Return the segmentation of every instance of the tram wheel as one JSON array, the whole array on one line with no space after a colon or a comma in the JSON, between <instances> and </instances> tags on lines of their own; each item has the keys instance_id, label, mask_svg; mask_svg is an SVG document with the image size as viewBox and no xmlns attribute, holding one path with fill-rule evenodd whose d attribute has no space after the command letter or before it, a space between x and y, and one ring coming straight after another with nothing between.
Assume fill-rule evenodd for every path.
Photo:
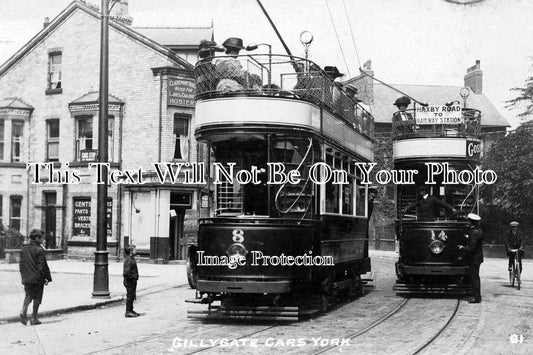
<instances>
[{"instance_id":1,"label":"tram wheel","mask_svg":"<svg viewBox=\"0 0 533 355\"><path fill-rule=\"evenodd\" d=\"M190 258L187 262L186 266L187 270L187 278L189 286L193 289L196 289L197 283L197 279L198 275L197 274L197 270L195 265L192 265Z\"/></svg>"}]
</instances>

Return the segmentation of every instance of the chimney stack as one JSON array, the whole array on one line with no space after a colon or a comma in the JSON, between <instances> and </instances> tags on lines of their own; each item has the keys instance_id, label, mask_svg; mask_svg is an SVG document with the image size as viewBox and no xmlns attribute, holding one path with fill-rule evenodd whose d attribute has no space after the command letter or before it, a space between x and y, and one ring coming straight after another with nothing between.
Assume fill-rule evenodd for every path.
<instances>
[{"instance_id":1,"label":"chimney stack","mask_svg":"<svg viewBox=\"0 0 533 355\"><path fill-rule=\"evenodd\" d=\"M476 60L476 64L473 66L467 69L467 73L464 77L464 86L470 87L472 91L476 94L482 94L482 83L483 73L480 67L480 60Z\"/></svg>"},{"instance_id":2,"label":"chimney stack","mask_svg":"<svg viewBox=\"0 0 533 355\"><path fill-rule=\"evenodd\" d=\"M118 0L116 4L113 7L110 14L113 19L125 25L130 26L131 26L133 19L129 14L128 7L129 7L128 0Z\"/></svg>"},{"instance_id":3,"label":"chimney stack","mask_svg":"<svg viewBox=\"0 0 533 355\"><path fill-rule=\"evenodd\" d=\"M43 25L43 28L49 27L48 26L50 22L49 17L45 17Z\"/></svg>"}]
</instances>

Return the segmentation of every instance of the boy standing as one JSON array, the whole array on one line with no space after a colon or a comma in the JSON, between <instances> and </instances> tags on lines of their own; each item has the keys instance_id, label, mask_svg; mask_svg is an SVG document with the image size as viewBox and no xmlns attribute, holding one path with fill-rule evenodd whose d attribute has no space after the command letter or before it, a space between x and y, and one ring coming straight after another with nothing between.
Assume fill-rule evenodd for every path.
<instances>
[{"instance_id":1,"label":"boy standing","mask_svg":"<svg viewBox=\"0 0 533 355\"><path fill-rule=\"evenodd\" d=\"M125 317L137 317L140 315L133 310L133 303L136 298L136 293L137 281L139 277L138 272L136 261L134 257L136 254L136 249L135 245L127 245L124 249L125 255L123 271L124 282L123 283L126 288L127 292L126 310Z\"/></svg>"}]
</instances>

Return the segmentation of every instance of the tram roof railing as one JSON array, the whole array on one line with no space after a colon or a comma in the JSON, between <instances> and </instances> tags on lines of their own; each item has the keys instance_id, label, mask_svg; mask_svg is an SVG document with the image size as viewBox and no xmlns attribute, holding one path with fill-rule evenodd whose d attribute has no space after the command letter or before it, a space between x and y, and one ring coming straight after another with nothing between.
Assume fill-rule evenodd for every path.
<instances>
[{"instance_id":1,"label":"tram roof railing","mask_svg":"<svg viewBox=\"0 0 533 355\"><path fill-rule=\"evenodd\" d=\"M196 85L196 100L201 100L219 97L245 96L256 97L291 98L310 102L325 107L351 125L358 131L372 138L374 127L374 117L361 104L346 94L339 83L331 80L323 70L313 62L293 56L261 54L257 55L243 55L235 57L223 56L208 57L198 61L195 67Z\"/></svg>"},{"instance_id":2,"label":"tram roof railing","mask_svg":"<svg viewBox=\"0 0 533 355\"><path fill-rule=\"evenodd\" d=\"M448 123L444 124L430 124L417 121L416 113L416 109L408 109L404 111L405 113L402 118L399 111L393 114L392 123L393 138L424 137L466 137L479 138L481 129L481 111L469 108L461 108L461 115L462 119L460 123L452 124Z\"/></svg>"}]
</instances>

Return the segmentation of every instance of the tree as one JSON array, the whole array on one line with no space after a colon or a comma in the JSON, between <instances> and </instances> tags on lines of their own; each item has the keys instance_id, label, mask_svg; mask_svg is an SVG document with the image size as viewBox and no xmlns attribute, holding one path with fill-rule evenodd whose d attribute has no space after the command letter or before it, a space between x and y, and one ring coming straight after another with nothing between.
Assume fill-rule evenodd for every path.
<instances>
[{"instance_id":1,"label":"tree","mask_svg":"<svg viewBox=\"0 0 533 355\"><path fill-rule=\"evenodd\" d=\"M525 122L506 136L501 138L492 145L485 158L483 165L484 170L490 169L496 172L498 179L493 185L482 185L481 194L484 204L484 211L489 215L491 219L483 218L490 224L507 226L511 218L519 221L525 229L533 230L533 122Z\"/></svg>"},{"instance_id":2,"label":"tree","mask_svg":"<svg viewBox=\"0 0 533 355\"><path fill-rule=\"evenodd\" d=\"M511 91L517 92L518 96L516 98L506 101L507 105L506 108L514 108L518 106L526 105L525 111L517 115L523 119L533 114L533 76L528 76L530 77L526 78L524 87L520 87L512 88ZM531 59L533 60L533 56Z\"/></svg>"}]
</instances>

